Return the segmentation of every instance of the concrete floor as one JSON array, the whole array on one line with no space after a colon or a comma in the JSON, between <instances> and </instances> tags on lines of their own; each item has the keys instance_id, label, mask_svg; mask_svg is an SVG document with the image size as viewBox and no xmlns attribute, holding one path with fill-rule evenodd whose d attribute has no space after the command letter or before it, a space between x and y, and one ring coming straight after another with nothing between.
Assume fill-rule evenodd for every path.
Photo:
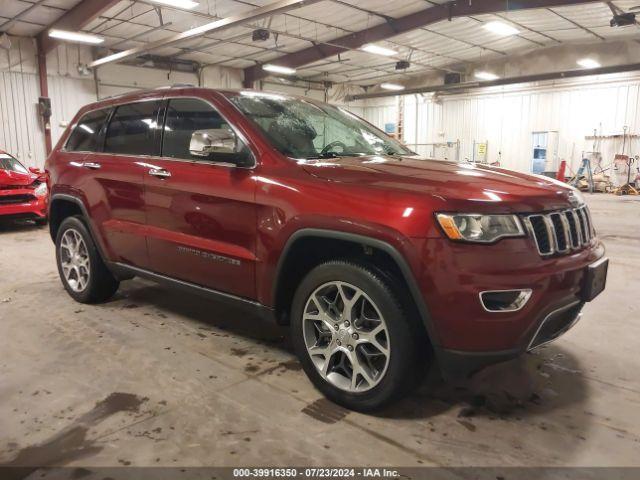
<instances>
[{"instance_id":1,"label":"concrete floor","mask_svg":"<svg viewBox=\"0 0 640 480\"><path fill-rule=\"evenodd\" d=\"M417 394L375 416L350 413L325 401L310 385L291 351L286 330L226 309L196 296L188 296L139 280L124 282L116 298L104 305L90 306L75 304L62 288L55 268L53 247L46 230L19 224L0 228L0 465L142 466L275 465L518 466L640 466L640 290L640 199L597 195L588 198L600 236L605 240L611 261L608 288L602 296L585 308L583 320L559 341L519 360L483 371L467 384L452 386L426 380Z\"/></svg>"}]
</instances>

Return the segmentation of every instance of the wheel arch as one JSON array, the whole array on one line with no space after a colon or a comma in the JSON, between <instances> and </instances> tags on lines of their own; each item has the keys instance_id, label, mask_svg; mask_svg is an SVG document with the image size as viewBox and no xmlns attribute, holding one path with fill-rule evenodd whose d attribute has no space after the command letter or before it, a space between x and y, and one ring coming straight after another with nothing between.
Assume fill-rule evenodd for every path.
<instances>
[{"instance_id":1,"label":"wheel arch","mask_svg":"<svg viewBox=\"0 0 640 480\"><path fill-rule=\"evenodd\" d=\"M86 210L81 200L74 196L66 194L55 194L51 196L49 207L49 229L52 240L55 241L58 230L64 219L70 216L79 215L86 217Z\"/></svg>"},{"instance_id":2,"label":"wheel arch","mask_svg":"<svg viewBox=\"0 0 640 480\"><path fill-rule=\"evenodd\" d=\"M86 207L82 199L74 195L63 193L56 193L51 196L49 207L49 229L52 240L56 241L58 230L64 219L70 216L78 215L82 217L85 224L103 261L108 265L108 257L106 257L100 239L95 232Z\"/></svg>"},{"instance_id":3,"label":"wheel arch","mask_svg":"<svg viewBox=\"0 0 640 480\"><path fill-rule=\"evenodd\" d=\"M356 259L363 259L387 275L389 270L400 281L404 283L408 299L412 301L423 324L430 341L434 347L438 344L438 338L428 308L410 267L401 253L391 244L382 240L362 235L345 232L321 229L306 228L297 231L290 236L282 251L275 272L272 293L272 304L279 324L288 324L288 311L296 286L309 269L327 260L337 258L353 259L352 253L357 253ZM332 243L339 249L313 257L308 247L321 244L322 250L331 250Z\"/></svg>"}]
</instances>

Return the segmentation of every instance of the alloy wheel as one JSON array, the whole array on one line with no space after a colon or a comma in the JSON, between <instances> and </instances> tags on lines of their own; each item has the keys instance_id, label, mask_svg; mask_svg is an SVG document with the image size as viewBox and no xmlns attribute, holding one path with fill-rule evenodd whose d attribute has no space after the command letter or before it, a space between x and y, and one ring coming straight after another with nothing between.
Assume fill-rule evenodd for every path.
<instances>
[{"instance_id":1,"label":"alloy wheel","mask_svg":"<svg viewBox=\"0 0 640 480\"><path fill-rule=\"evenodd\" d=\"M81 292L85 290L89 282L90 274L90 261L87 246L81 234L76 229L69 229L63 234L60 245L60 260L64 278L71 289L76 292Z\"/></svg>"},{"instance_id":2,"label":"alloy wheel","mask_svg":"<svg viewBox=\"0 0 640 480\"><path fill-rule=\"evenodd\" d=\"M382 380L389 364L390 354L389 334L385 320L378 308L369 296L361 289L345 282L333 281L319 287L308 297L303 313L303 333L306 349L313 363L324 379L339 389L354 393L367 391L374 387Z\"/></svg>"}]
</instances>

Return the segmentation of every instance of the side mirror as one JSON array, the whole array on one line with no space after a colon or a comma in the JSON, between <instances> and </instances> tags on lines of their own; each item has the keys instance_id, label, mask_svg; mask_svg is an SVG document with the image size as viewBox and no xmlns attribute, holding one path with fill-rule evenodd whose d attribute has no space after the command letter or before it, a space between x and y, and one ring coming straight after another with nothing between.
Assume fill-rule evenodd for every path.
<instances>
[{"instance_id":1,"label":"side mirror","mask_svg":"<svg viewBox=\"0 0 640 480\"><path fill-rule=\"evenodd\" d=\"M42 174L42 172L39 168L35 167L28 167L29 172L30 172L34 174L38 175Z\"/></svg>"},{"instance_id":2,"label":"side mirror","mask_svg":"<svg viewBox=\"0 0 640 480\"><path fill-rule=\"evenodd\" d=\"M231 154L236 153L237 137L231 130L225 129L207 129L193 132L191 139L189 148L191 155L201 157L208 157L215 153L224 154Z\"/></svg>"}]
</instances>

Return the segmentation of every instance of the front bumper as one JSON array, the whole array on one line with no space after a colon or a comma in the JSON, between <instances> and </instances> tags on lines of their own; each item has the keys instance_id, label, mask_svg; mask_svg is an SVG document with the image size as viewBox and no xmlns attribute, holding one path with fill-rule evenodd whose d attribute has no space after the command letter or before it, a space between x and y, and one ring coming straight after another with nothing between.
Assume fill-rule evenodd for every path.
<instances>
[{"instance_id":1,"label":"front bumper","mask_svg":"<svg viewBox=\"0 0 640 480\"><path fill-rule=\"evenodd\" d=\"M422 243L422 267L419 284L428 308L435 337L432 342L440 368L446 378L455 378L472 372L485 366L514 358L530 349L558 338L576 323L584 303L584 291L588 267L604 257L604 246L596 240L583 249L566 255L550 258L541 258L530 238L504 240L493 245L479 245L454 243L444 239L429 239ZM492 312L484 308L479 297L481 291L531 289L531 296L523 307L514 311Z\"/></svg>"},{"instance_id":2,"label":"front bumper","mask_svg":"<svg viewBox=\"0 0 640 480\"><path fill-rule=\"evenodd\" d=\"M0 218L28 218L41 219L46 218L47 212L48 196L39 197L35 196L33 189L11 189L9 190L0 190Z\"/></svg>"},{"instance_id":3,"label":"front bumper","mask_svg":"<svg viewBox=\"0 0 640 480\"><path fill-rule=\"evenodd\" d=\"M581 311L585 302L575 301L550 313L537 323L537 327L526 346L520 346L510 350L493 352L474 352L451 350L442 348L438 349L436 353L441 371L444 377L448 379L461 379L487 366L514 359L528 351L554 341L573 327L580 319L582 315Z\"/></svg>"}]
</instances>

